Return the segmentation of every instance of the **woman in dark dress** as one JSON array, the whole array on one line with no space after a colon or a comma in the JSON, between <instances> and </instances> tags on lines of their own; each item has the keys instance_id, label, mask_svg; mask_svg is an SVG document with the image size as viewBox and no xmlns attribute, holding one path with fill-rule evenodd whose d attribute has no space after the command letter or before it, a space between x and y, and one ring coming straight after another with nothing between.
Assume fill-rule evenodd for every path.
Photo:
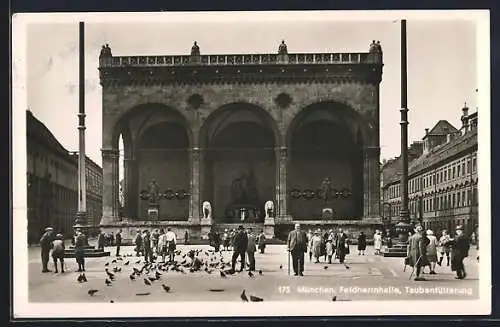
<instances>
[{"instance_id":1,"label":"woman in dark dress","mask_svg":"<svg viewBox=\"0 0 500 327\"><path fill-rule=\"evenodd\" d=\"M365 254L366 246L366 234L365 236L364 232L360 232L357 242L358 242L358 255L363 255Z\"/></svg>"}]
</instances>

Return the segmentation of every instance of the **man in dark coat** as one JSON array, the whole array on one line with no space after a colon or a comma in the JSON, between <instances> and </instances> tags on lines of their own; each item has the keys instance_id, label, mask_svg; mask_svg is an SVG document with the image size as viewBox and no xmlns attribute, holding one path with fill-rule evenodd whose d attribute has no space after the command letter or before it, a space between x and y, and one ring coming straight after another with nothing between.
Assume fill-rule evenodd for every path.
<instances>
[{"instance_id":1,"label":"man in dark coat","mask_svg":"<svg viewBox=\"0 0 500 327\"><path fill-rule=\"evenodd\" d=\"M100 250L104 250L105 242L106 242L104 232L102 231L100 231L98 237L97 248Z\"/></svg>"},{"instance_id":2,"label":"man in dark coat","mask_svg":"<svg viewBox=\"0 0 500 327\"><path fill-rule=\"evenodd\" d=\"M414 281L424 281L425 279L420 276L421 268L428 265L428 261L426 255L426 250L428 242L427 237L423 236L423 227L419 224L415 229L415 233L409 238L408 251L408 265L414 267L416 275Z\"/></svg>"},{"instance_id":3,"label":"man in dark coat","mask_svg":"<svg viewBox=\"0 0 500 327\"><path fill-rule=\"evenodd\" d=\"M41 253L42 263L42 273L51 272L48 268L49 257L50 251L53 245L53 243L52 243L54 239L53 232L54 231L52 227L46 227L45 231L40 240Z\"/></svg>"},{"instance_id":4,"label":"man in dark coat","mask_svg":"<svg viewBox=\"0 0 500 327\"><path fill-rule=\"evenodd\" d=\"M450 241L451 243L451 269L456 272L456 279L465 279L466 275L465 269L463 261L468 255L470 244L469 240L463 232L462 226L458 226L456 229L456 237Z\"/></svg>"},{"instance_id":5,"label":"man in dark coat","mask_svg":"<svg viewBox=\"0 0 500 327\"><path fill-rule=\"evenodd\" d=\"M144 234L143 241L144 255L145 259L144 257L145 262L152 262L153 260L152 255L153 257L153 253L151 245L151 235L149 231L145 229Z\"/></svg>"},{"instance_id":6,"label":"man in dark coat","mask_svg":"<svg viewBox=\"0 0 500 327\"><path fill-rule=\"evenodd\" d=\"M345 257L349 253L349 249L348 240L347 236L342 229L339 229L339 231L336 242L336 246L337 256L339 260L340 263L344 263Z\"/></svg>"},{"instance_id":7,"label":"man in dark coat","mask_svg":"<svg viewBox=\"0 0 500 327\"><path fill-rule=\"evenodd\" d=\"M303 276L304 266L304 253L307 252L307 237L305 232L301 230L300 224L295 224L295 229L289 233L287 243L288 250L292 256L293 268L295 277L296 275Z\"/></svg>"},{"instance_id":8,"label":"man in dark coat","mask_svg":"<svg viewBox=\"0 0 500 327\"><path fill-rule=\"evenodd\" d=\"M237 232L235 234L233 240L233 244L232 267L232 272L235 272L236 261L239 256L241 259L241 267L240 271L243 271L245 267L245 259L246 261L245 254L247 249L248 243L248 238L247 234L242 226L240 225Z\"/></svg>"},{"instance_id":9,"label":"man in dark coat","mask_svg":"<svg viewBox=\"0 0 500 327\"><path fill-rule=\"evenodd\" d=\"M121 229L117 232L116 237L116 256L119 257L120 255L120 249L122 241L122 234L121 236L122 231Z\"/></svg>"},{"instance_id":10,"label":"man in dark coat","mask_svg":"<svg viewBox=\"0 0 500 327\"><path fill-rule=\"evenodd\" d=\"M85 247L87 242L86 241L86 237L81 230L77 230L76 232L75 243L75 255L76 261L78 265L78 272L84 272L85 270Z\"/></svg>"}]
</instances>

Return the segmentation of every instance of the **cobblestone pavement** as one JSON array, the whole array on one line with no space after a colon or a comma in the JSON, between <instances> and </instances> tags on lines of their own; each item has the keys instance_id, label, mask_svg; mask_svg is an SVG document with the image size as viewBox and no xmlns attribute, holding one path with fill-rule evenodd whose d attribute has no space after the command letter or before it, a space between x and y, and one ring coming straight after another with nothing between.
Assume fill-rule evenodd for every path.
<instances>
[{"instance_id":1,"label":"cobblestone pavement","mask_svg":"<svg viewBox=\"0 0 500 327\"><path fill-rule=\"evenodd\" d=\"M318 300L323 299L330 301L335 293L337 300L374 300L459 299L478 299L478 263L476 259L476 250L471 247L469 259L464 260L468 276L463 280L454 280L454 273L446 266L436 268L437 275L424 275L428 281L416 282L409 278L412 268L408 266L404 272L403 258L387 258L373 255L373 248L368 248L365 256L358 255L353 245L346 261L349 269L338 263L327 264L323 262L316 264L306 259L304 277L293 276L293 269L288 276L286 247L282 245L269 245L264 254L256 253L256 270L262 270L262 274L250 277L246 271L222 278L217 270L210 274L203 271L183 274L171 271L163 272L161 277L150 286L144 284L142 276L133 281L129 277L133 267L141 268L143 258L125 257L123 261L111 262L116 257L86 258L86 274L88 282L78 284L75 259L66 259L67 271L63 274L41 273L40 254L38 246L29 248L29 300L33 302L113 302L214 301L241 301L239 296L244 288L247 294L256 295L268 301ZM115 273L116 279L110 287L105 285L105 263L109 263L109 268L121 267L123 271ZM209 250L209 246L197 246L181 245L177 247L184 253L191 248ZM121 254L132 254L133 247L122 247ZM224 261L229 262L232 252L223 252ZM88 289L99 289L95 296L87 295ZM162 283L170 286L172 290L168 293L163 290ZM111 247L106 249L114 255L115 249ZM151 293L144 296L138 296L137 293ZM141 264L135 264L140 259ZM129 265L123 265L129 260Z\"/></svg>"}]
</instances>

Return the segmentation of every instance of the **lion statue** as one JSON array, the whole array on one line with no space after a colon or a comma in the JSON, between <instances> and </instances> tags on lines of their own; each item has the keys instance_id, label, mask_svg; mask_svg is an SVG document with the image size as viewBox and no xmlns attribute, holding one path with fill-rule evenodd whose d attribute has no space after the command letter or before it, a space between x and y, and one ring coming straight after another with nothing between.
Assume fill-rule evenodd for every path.
<instances>
[{"instance_id":1,"label":"lion statue","mask_svg":"<svg viewBox=\"0 0 500 327\"><path fill-rule=\"evenodd\" d=\"M274 205L273 201L267 201L265 204L265 218L270 218L274 217Z\"/></svg>"},{"instance_id":2,"label":"lion statue","mask_svg":"<svg viewBox=\"0 0 500 327\"><path fill-rule=\"evenodd\" d=\"M212 210L210 202L206 201L204 201L202 205L203 218L206 219L211 219Z\"/></svg>"}]
</instances>

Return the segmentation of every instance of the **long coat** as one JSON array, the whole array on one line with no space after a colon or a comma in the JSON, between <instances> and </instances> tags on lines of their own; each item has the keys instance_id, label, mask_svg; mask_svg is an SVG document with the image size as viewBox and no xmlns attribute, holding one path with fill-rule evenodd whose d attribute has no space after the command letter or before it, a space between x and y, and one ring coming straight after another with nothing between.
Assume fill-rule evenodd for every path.
<instances>
[{"instance_id":1,"label":"long coat","mask_svg":"<svg viewBox=\"0 0 500 327\"><path fill-rule=\"evenodd\" d=\"M296 253L304 252L304 254L307 250L307 244L308 240L306 235L304 231L300 230L301 231L293 230L288 234L288 236L287 243L289 251L292 252L298 252Z\"/></svg>"},{"instance_id":2,"label":"long coat","mask_svg":"<svg viewBox=\"0 0 500 327\"><path fill-rule=\"evenodd\" d=\"M342 234L338 234L337 242L336 246L337 252L339 256L342 255L349 254L349 249L347 235L343 233Z\"/></svg>"},{"instance_id":3,"label":"long coat","mask_svg":"<svg viewBox=\"0 0 500 327\"><path fill-rule=\"evenodd\" d=\"M310 241L310 247L312 251L314 257L320 257L321 255L322 238L320 235L314 234Z\"/></svg>"},{"instance_id":4,"label":"long coat","mask_svg":"<svg viewBox=\"0 0 500 327\"><path fill-rule=\"evenodd\" d=\"M256 252L257 249L256 244L256 238L254 234L248 234L248 240L247 247L246 251L249 253Z\"/></svg>"},{"instance_id":5,"label":"long coat","mask_svg":"<svg viewBox=\"0 0 500 327\"><path fill-rule=\"evenodd\" d=\"M360 234L357 241L358 243L358 249L359 251L366 250L366 235L364 234Z\"/></svg>"},{"instance_id":6,"label":"long coat","mask_svg":"<svg viewBox=\"0 0 500 327\"><path fill-rule=\"evenodd\" d=\"M417 266L417 261L419 267L427 266L428 262L426 254L427 243L428 239L419 233L416 233L410 237L408 241L409 241L408 250L408 265L415 267Z\"/></svg>"},{"instance_id":7,"label":"long coat","mask_svg":"<svg viewBox=\"0 0 500 327\"><path fill-rule=\"evenodd\" d=\"M470 245L469 240L464 234L458 236L454 239L450 241L451 245L451 267L452 271L456 271L457 266L464 258L468 256L468 253Z\"/></svg>"}]
</instances>

